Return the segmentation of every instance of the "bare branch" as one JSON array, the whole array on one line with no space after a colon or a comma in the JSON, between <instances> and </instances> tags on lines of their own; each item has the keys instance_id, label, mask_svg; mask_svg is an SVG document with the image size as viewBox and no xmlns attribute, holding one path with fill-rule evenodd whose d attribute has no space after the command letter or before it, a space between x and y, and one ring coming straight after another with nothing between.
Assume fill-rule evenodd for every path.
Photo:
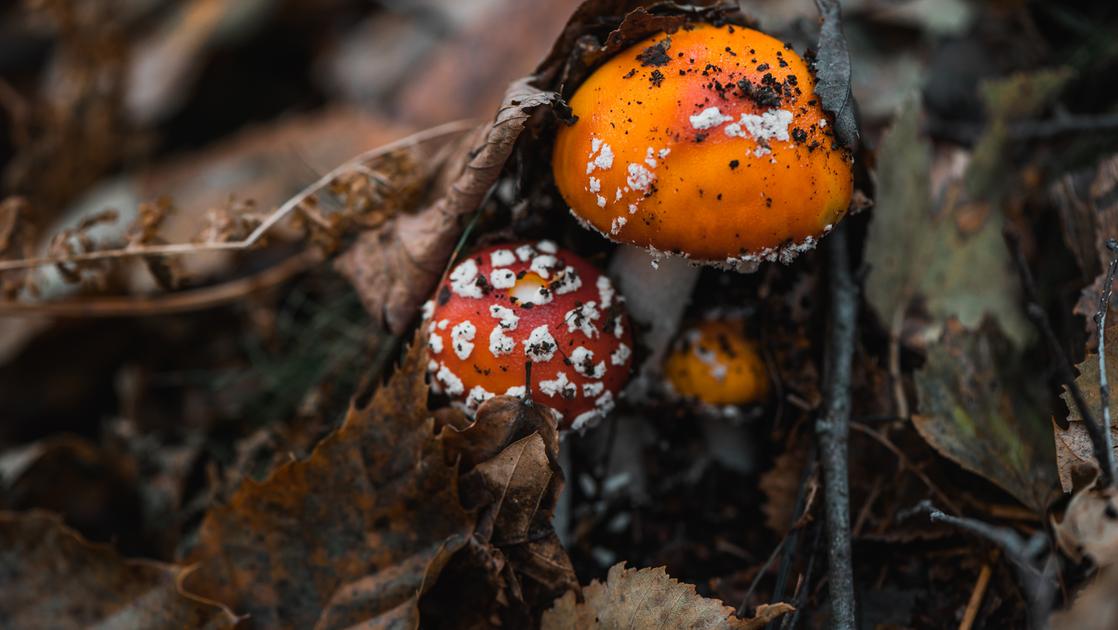
<instances>
[{"instance_id":1,"label":"bare branch","mask_svg":"<svg viewBox=\"0 0 1118 630\"><path fill-rule=\"evenodd\" d=\"M342 164L329 172L288 200L273 212L243 240L207 243L185 243L137 246L54 256L47 256L6 261L0 261L0 272L41 266L156 255L186 255L214 251L242 250L252 247L269 231L311 197L317 194L342 175L353 172L361 173L367 171L366 162L399 150L472 129L477 123L467 120L459 120L421 131L399 140L368 151Z\"/></svg>"},{"instance_id":2,"label":"bare branch","mask_svg":"<svg viewBox=\"0 0 1118 630\"><path fill-rule=\"evenodd\" d=\"M851 273L845 225L841 225L830 236L827 242L831 308L826 353L825 394L824 411L815 424L823 472L828 554L828 579L831 610L831 627L841 630L853 630L856 626L852 563L848 468L848 440L851 405L852 369L859 304L859 292Z\"/></svg>"}]
</instances>

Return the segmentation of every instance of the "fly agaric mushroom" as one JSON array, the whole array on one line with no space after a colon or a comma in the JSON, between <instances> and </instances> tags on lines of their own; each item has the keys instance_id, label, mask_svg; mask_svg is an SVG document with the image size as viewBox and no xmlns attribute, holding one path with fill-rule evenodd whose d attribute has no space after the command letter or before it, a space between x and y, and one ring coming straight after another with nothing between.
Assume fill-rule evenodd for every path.
<instances>
[{"instance_id":1,"label":"fly agaric mushroom","mask_svg":"<svg viewBox=\"0 0 1118 630\"><path fill-rule=\"evenodd\" d=\"M651 327L643 341L650 349L646 367L657 365L681 318L698 273L686 260L746 271L754 270L761 260L789 262L799 253L812 247L846 212L852 196L852 156L834 143L829 122L814 91L814 77L805 62L787 44L755 30L731 25L691 24L671 34L657 34L616 55L593 72L576 90L569 104L578 121L557 131L552 168L557 187L578 221L622 245L611 264L635 320Z\"/></svg>"},{"instance_id":2,"label":"fly agaric mushroom","mask_svg":"<svg viewBox=\"0 0 1118 630\"><path fill-rule=\"evenodd\" d=\"M744 405L763 401L769 392L769 379L765 364L754 343L745 336L741 321L733 319L710 319L701 322L683 332L666 358L663 370L668 388L674 394L716 407Z\"/></svg>"},{"instance_id":3,"label":"fly agaric mushroom","mask_svg":"<svg viewBox=\"0 0 1118 630\"><path fill-rule=\"evenodd\" d=\"M608 278L575 253L558 248L553 242L544 240L534 243L503 244L479 250L460 262L437 290L435 298L425 305L430 361L428 366L433 389L446 395L471 416L483 401L497 395L524 396L529 375L532 398L557 412L560 429L583 429L608 414L629 376L632 343L630 325L621 297Z\"/></svg>"}]
</instances>

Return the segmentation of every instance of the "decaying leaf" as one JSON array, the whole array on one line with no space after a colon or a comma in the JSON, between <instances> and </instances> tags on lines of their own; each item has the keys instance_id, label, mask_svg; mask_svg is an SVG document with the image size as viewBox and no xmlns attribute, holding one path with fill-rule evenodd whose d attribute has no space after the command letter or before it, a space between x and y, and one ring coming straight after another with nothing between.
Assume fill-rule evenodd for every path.
<instances>
[{"instance_id":1,"label":"decaying leaf","mask_svg":"<svg viewBox=\"0 0 1118 630\"><path fill-rule=\"evenodd\" d=\"M1097 464L1094 459L1092 444L1078 408L1066 388L1062 396L1069 410L1068 429L1063 429L1057 424L1053 425L1058 470L1061 486L1065 492L1071 492L1075 486L1072 479L1078 467L1095 468ZM1087 357L1076 366L1079 373L1076 383L1097 423L1102 417L1098 357L1098 353L1088 353ZM1108 380L1118 379L1118 326L1108 326L1105 333L1106 361ZM1118 404L1111 395L1110 407L1111 415L1118 414ZM1111 432L1118 445L1118 427L1112 425Z\"/></svg>"},{"instance_id":2,"label":"decaying leaf","mask_svg":"<svg viewBox=\"0 0 1118 630\"><path fill-rule=\"evenodd\" d=\"M1056 202L1063 228L1064 240L1083 272L1092 277L1100 275L1106 268L1111 255L1105 246L1105 241L1118 235L1118 155L1112 155L1091 168L1078 172L1065 175L1052 185L1050 191ZM1096 304L1091 310L1097 309L1097 292L1095 293Z\"/></svg>"},{"instance_id":3,"label":"decaying leaf","mask_svg":"<svg viewBox=\"0 0 1118 630\"><path fill-rule=\"evenodd\" d=\"M434 423L426 409L425 344L415 344L401 367L366 408L351 408L343 426L320 442L309 458L279 468L260 484L247 479L226 505L212 508L201 527L199 544L191 558L200 564L185 583L189 591L206 595L249 615L262 627L347 627L357 624L379 626L418 624L417 599L429 588L450 556L465 543L474 520L459 504L456 470L445 462L443 441L434 435Z\"/></svg>"},{"instance_id":4,"label":"decaying leaf","mask_svg":"<svg viewBox=\"0 0 1118 630\"><path fill-rule=\"evenodd\" d=\"M1090 278L1094 278L1093 282L1082 290L1073 312L1084 317L1092 346L1097 339L1092 317L1098 309L1098 303L1109 261L1113 255L1106 246L1107 239L1118 238L1118 154L1100 161L1095 167L1081 172L1066 175L1053 185L1051 191L1059 211L1064 239L1083 273Z\"/></svg>"},{"instance_id":5,"label":"decaying leaf","mask_svg":"<svg viewBox=\"0 0 1118 630\"><path fill-rule=\"evenodd\" d=\"M1074 602L1069 609L1054 612L1048 622L1053 630L1111 630L1118 626L1118 598L1113 597L1118 590L1118 568L1111 566L1099 572L1089 584L1075 596Z\"/></svg>"},{"instance_id":6,"label":"decaying leaf","mask_svg":"<svg viewBox=\"0 0 1118 630\"><path fill-rule=\"evenodd\" d=\"M617 628L718 628L751 630L764 627L767 623L795 609L790 604L780 603L759 606L753 619L742 619L734 616L734 609L717 600L699 596L693 585L678 582L669 576L664 568L626 569L623 562L611 567L605 583L595 581L583 589L583 602L576 602L575 593L569 593L557 600L552 608L544 613L541 626L545 630L577 630Z\"/></svg>"},{"instance_id":7,"label":"decaying leaf","mask_svg":"<svg viewBox=\"0 0 1118 630\"><path fill-rule=\"evenodd\" d=\"M989 199L1004 194L1016 179L1007 169L1010 162L1004 158L1010 139L1009 127L1011 123L1037 114L1047 107L1074 75L1068 68L1046 68L1027 73L1017 73L1007 77L983 82L980 86L980 93L987 112L988 121L983 134L974 147L973 160L965 177L966 188L971 196L978 199Z\"/></svg>"},{"instance_id":8,"label":"decaying leaf","mask_svg":"<svg viewBox=\"0 0 1118 630\"><path fill-rule=\"evenodd\" d=\"M968 202L962 179L969 170L949 174L941 186L940 203L934 210L928 202L932 166L930 142L920 136L920 105L910 100L883 138L879 156L877 200L865 250L870 269L866 284L867 298L881 321L897 330L912 302L919 298L936 321L927 336L932 337L947 319L955 316L966 328L977 329L985 316L992 316L1020 348L1027 342L1031 329L1021 310L1018 284L1002 237L1002 215L987 202ZM940 152L935 162L967 162L967 157Z\"/></svg>"},{"instance_id":9,"label":"decaying leaf","mask_svg":"<svg viewBox=\"0 0 1118 630\"><path fill-rule=\"evenodd\" d=\"M561 91L566 96L578 86L589 72L603 60L655 33L672 32L689 20L715 23L729 21L733 23L747 25L752 24L735 3L711 0L683 3L655 0L584 0L568 21L552 49L537 68L535 75L539 83Z\"/></svg>"},{"instance_id":10,"label":"decaying leaf","mask_svg":"<svg viewBox=\"0 0 1118 630\"><path fill-rule=\"evenodd\" d=\"M1101 489L1093 485L1082 489L1071 499L1066 508L1062 519L1053 523L1053 530L1058 544L1067 555L1078 561L1085 556L1099 566L1110 566L1118 563L1118 491L1113 486Z\"/></svg>"},{"instance_id":11,"label":"decaying leaf","mask_svg":"<svg viewBox=\"0 0 1118 630\"><path fill-rule=\"evenodd\" d=\"M839 0L815 0L821 17L820 33L815 61L816 83L815 90L824 109L834 117L835 138L844 146L853 149L859 143L859 130L855 114L855 104L851 89L852 67L849 51L842 29L841 6Z\"/></svg>"},{"instance_id":12,"label":"decaying leaf","mask_svg":"<svg viewBox=\"0 0 1118 630\"><path fill-rule=\"evenodd\" d=\"M1040 390L1044 385L1028 380L1035 377L1026 366L1021 365L1016 352L994 326L988 322L978 331L967 331L955 321L949 322L943 338L929 348L926 365L915 376L921 413L913 417L913 422L920 435L941 454L1001 487L1027 506L1040 513L1046 508L1055 490L1056 475L1046 416L1027 397L1027 392Z\"/></svg>"},{"instance_id":13,"label":"decaying leaf","mask_svg":"<svg viewBox=\"0 0 1118 630\"><path fill-rule=\"evenodd\" d=\"M548 409L516 398L501 396L488 400L479 408L476 420L447 444L457 446L464 462L461 483L463 500L467 508L481 508L475 535L500 549L514 574L523 598L542 607L564 592L577 590L578 585L571 561L552 528L552 519L564 481L558 462L559 443L556 422Z\"/></svg>"},{"instance_id":14,"label":"decaying leaf","mask_svg":"<svg viewBox=\"0 0 1118 630\"><path fill-rule=\"evenodd\" d=\"M65 527L59 518L42 512L0 513L0 619L5 627L32 628L103 628L107 629L152 628L231 628L237 621L230 611L214 602L183 593L177 586L185 568L148 561L125 560L109 547L86 542L75 532Z\"/></svg>"},{"instance_id":15,"label":"decaying leaf","mask_svg":"<svg viewBox=\"0 0 1118 630\"><path fill-rule=\"evenodd\" d=\"M533 87L528 80L520 80L511 85L493 123L480 131L480 135L464 146L469 161L450 161L461 169L444 196L415 214L402 214L378 229L366 232L337 259L336 267L355 287L369 313L399 335L406 329L442 274L457 240L464 229L469 214L477 209L486 194L497 181L517 140L537 111L558 101L557 94Z\"/></svg>"},{"instance_id":16,"label":"decaying leaf","mask_svg":"<svg viewBox=\"0 0 1118 630\"><path fill-rule=\"evenodd\" d=\"M1098 630L1114 628L1118 622L1118 601L1114 597L1118 584L1118 491L1113 486L1103 489L1091 485L1080 490L1069 502L1062 519L1052 524L1057 543L1066 554L1078 561L1088 557L1099 569L1098 575L1077 595L1070 609L1054 613L1051 620L1053 629Z\"/></svg>"},{"instance_id":17,"label":"decaying leaf","mask_svg":"<svg viewBox=\"0 0 1118 630\"><path fill-rule=\"evenodd\" d=\"M806 455L802 450L786 450L775 458L773 468L762 474L759 485L767 500L762 507L766 525L773 531L782 535L788 531L797 515L795 511L796 498L803 474Z\"/></svg>"}]
</instances>

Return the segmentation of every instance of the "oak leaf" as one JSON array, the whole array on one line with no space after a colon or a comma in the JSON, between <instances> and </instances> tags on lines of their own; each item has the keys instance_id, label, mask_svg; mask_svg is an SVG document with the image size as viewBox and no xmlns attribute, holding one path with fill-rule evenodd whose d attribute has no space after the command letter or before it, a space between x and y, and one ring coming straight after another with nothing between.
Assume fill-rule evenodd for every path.
<instances>
[{"instance_id":1,"label":"oak leaf","mask_svg":"<svg viewBox=\"0 0 1118 630\"><path fill-rule=\"evenodd\" d=\"M628 569L620 562L609 569L606 582L595 581L583 589L583 602L577 603L574 593L568 593L556 601L553 607L544 613L541 626L545 630L585 630L599 628L688 628L754 630L794 610L787 602L758 606L756 617L743 619L734 616L734 609L718 600L700 597L693 585L679 582L669 576L664 568Z\"/></svg>"},{"instance_id":2,"label":"oak leaf","mask_svg":"<svg viewBox=\"0 0 1118 630\"><path fill-rule=\"evenodd\" d=\"M418 624L418 599L435 581L441 569L472 532L474 519L459 503L456 469L445 462L443 441L434 434L434 422L426 408L425 344L415 344L401 367L365 408L351 408L342 427L322 440L309 457L278 468L262 483L247 480L226 504L212 508L201 526L199 543L191 558L200 564L185 587L250 615L262 627L346 627L360 623L372 627Z\"/></svg>"}]
</instances>

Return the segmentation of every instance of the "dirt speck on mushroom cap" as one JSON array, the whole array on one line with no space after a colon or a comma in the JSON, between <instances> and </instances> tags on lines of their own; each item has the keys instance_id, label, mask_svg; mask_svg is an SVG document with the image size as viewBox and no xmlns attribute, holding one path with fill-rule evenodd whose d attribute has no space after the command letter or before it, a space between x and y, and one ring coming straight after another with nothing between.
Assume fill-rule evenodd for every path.
<instances>
[{"instance_id":1,"label":"dirt speck on mushroom cap","mask_svg":"<svg viewBox=\"0 0 1118 630\"><path fill-rule=\"evenodd\" d=\"M570 103L578 122L559 129L552 163L556 182L566 202L580 219L612 240L686 255L694 260L733 265L787 250L793 253L814 242L845 214L852 194L852 160L848 152L835 146L829 122L813 92L814 79L802 58L780 41L752 29L702 24L670 34L658 34L626 50L596 70L577 90ZM656 50L657 65L648 64L649 50Z\"/></svg>"}]
</instances>

